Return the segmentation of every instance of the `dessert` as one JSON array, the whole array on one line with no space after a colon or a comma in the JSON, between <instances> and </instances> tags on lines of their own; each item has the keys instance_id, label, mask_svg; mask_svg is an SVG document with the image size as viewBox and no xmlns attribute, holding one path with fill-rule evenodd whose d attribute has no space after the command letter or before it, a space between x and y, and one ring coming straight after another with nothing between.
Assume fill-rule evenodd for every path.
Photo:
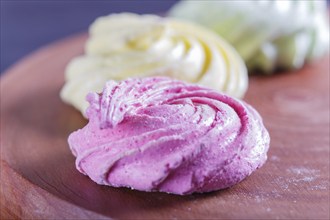
<instances>
[{"instance_id":1,"label":"dessert","mask_svg":"<svg viewBox=\"0 0 330 220\"><path fill-rule=\"evenodd\" d=\"M112 81L107 82L101 94L90 93L87 98L90 104L87 113L89 123L83 128L72 133L68 140L72 152L76 157L76 167L82 173L89 176L92 180L99 184L117 187L127 187L144 191L158 191L177 194L190 194L196 192L207 192L229 187L239 182L263 165L267 158L267 154L270 139L259 115L250 105L211 89L164 77L148 77L139 79L129 79L120 82Z\"/></svg>"},{"instance_id":2,"label":"dessert","mask_svg":"<svg viewBox=\"0 0 330 220\"><path fill-rule=\"evenodd\" d=\"M154 15L140 15L128 13L120 13L99 18L90 26L90 36L86 43L85 54L72 60L66 70L66 81L61 93L62 100L74 106L84 114L88 104L84 98L89 91L100 92L107 80L121 80L131 77L141 77L161 75L206 86L226 93L232 96L240 98L244 95L248 83L246 66L243 61L232 47L213 32L197 25L175 19L165 18Z\"/></svg>"},{"instance_id":3,"label":"dessert","mask_svg":"<svg viewBox=\"0 0 330 220\"><path fill-rule=\"evenodd\" d=\"M297 69L302 67L304 63L318 58L324 54L329 50L329 23L325 1L298 1L286 0L264 1L260 0L228 1L221 1L205 0L203 1L180 1L170 10L169 15L173 17L180 18L196 22L212 29L234 46L245 61L248 67L249 71L259 70L265 73L272 73L276 68L287 69Z\"/></svg>"}]
</instances>

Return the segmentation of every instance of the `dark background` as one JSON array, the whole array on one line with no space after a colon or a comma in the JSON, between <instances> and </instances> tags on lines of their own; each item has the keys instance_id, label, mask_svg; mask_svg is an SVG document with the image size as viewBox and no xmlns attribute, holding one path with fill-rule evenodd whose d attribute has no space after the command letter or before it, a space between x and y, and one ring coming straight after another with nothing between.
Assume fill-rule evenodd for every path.
<instances>
[{"instance_id":1,"label":"dark background","mask_svg":"<svg viewBox=\"0 0 330 220\"><path fill-rule=\"evenodd\" d=\"M13 0L1 0L1 6L0 18L1 22L1 33L0 37L1 43L0 47L1 49L1 74L18 60L35 50L43 46L52 42L76 33L87 31L88 27L97 17L116 12L155 13L164 13L178 0L116 0L100 1L96 0L92 1L56 0L51 1L47 0L32 1L30 0L21 1Z\"/></svg>"}]
</instances>

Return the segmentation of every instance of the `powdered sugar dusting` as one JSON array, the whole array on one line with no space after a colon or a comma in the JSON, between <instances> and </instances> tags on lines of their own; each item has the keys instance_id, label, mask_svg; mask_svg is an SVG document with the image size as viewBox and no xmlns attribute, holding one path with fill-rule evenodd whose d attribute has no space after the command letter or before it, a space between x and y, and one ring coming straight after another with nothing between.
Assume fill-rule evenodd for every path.
<instances>
[{"instance_id":1,"label":"powdered sugar dusting","mask_svg":"<svg viewBox=\"0 0 330 220\"><path fill-rule=\"evenodd\" d=\"M293 175L295 177L290 180L294 183L305 182L311 182L317 179L320 175L320 170L311 169L306 167L290 167L285 171L288 173Z\"/></svg>"},{"instance_id":2,"label":"powdered sugar dusting","mask_svg":"<svg viewBox=\"0 0 330 220\"><path fill-rule=\"evenodd\" d=\"M270 160L276 162L280 161L280 158L278 156L274 155L273 154L270 158Z\"/></svg>"},{"instance_id":3,"label":"powdered sugar dusting","mask_svg":"<svg viewBox=\"0 0 330 220\"><path fill-rule=\"evenodd\" d=\"M290 175L288 176L290 177L284 177L280 176L274 179L274 183L276 183L282 190L286 191L291 189L291 187L300 187L302 183L303 184L305 183L304 187L309 190L327 190L329 187L329 183L325 180L321 179L321 171L316 169L310 168L306 166L292 166L288 168L287 168L285 172Z\"/></svg>"},{"instance_id":4,"label":"powdered sugar dusting","mask_svg":"<svg viewBox=\"0 0 330 220\"><path fill-rule=\"evenodd\" d=\"M319 176L320 172L319 170L311 169L310 169L306 167L291 167L286 170L286 171L293 174L303 176L315 177Z\"/></svg>"}]
</instances>

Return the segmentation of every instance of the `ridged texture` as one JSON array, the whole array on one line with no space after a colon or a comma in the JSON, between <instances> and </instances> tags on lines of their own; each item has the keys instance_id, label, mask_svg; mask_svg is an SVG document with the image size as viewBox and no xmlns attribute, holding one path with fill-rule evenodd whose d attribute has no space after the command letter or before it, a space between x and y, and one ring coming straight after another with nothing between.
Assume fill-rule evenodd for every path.
<instances>
[{"instance_id":1,"label":"ridged texture","mask_svg":"<svg viewBox=\"0 0 330 220\"><path fill-rule=\"evenodd\" d=\"M325 54L329 49L329 20L327 12L326 2L321 0L298 1L290 0L279 0L269 1L257 0L213 1L205 0L203 1L180 1L170 10L169 15L173 17L181 18L199 23L215 31L222 37L230 42L237 50L246 62L249 69L249 71L260 70L266 73L272 73L276 68L291 69L301 68L304 63L311 60L316 59Z\"/></svg>"},{"instance_id":2,"label":"ridged texture","mask_svg":"<svg viewBox=\"0 0 330 220\"><path fill-rule=\"evenodd\" d=\"M86 44L86 54L76 58L70 62L66 70L66 82L61 92L61 98L66 102L73 105L84 114L88 104L85 97L89 91L100 92L107 80L121 80L131 77L142 77L160 75L167 76L177 79L206 86L218 90L235 97L241 98L246 91L248 82L246 66L234 49L214 33L199 26L187 22L183 22L172 19L164 18L153 15L139 15L127 13L121 13L99 18L90 26L90 37Z\"/></svg>"},{"instance_id":3,"label":"ridged texture","mask_svg":"<svg viewBox=\"0 0 330 220\"><path fill-rule=\"evenodd\" d=\"M128 187L145 191L159 191L177 194L189 194L195 192L206 192L226 188L238 183L258 168L266 161L270 138L258 113L248 104L212 90L195 85L160 77L139 79L131 79L117 83L113 81L107 82L102 94L91 93L87 96L90 103L87 113L90 122L83 128L71 134L68 141L71 149L76 158L76 165L78 170L99 184L121 187Z\"/></svg>"}]
</instances>

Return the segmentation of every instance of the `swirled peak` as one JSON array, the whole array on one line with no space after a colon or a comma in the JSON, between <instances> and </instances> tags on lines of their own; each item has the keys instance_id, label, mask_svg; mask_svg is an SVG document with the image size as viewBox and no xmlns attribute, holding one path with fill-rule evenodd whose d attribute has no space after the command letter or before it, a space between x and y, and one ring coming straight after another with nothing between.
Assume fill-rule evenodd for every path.
<instances>
[{"instance_id":1,"label":"swirled peak","mask_svg":"<svg viewBox=\"0 0 330 220\"><path fill-rule=\"evenodd\" d=\"M121 80L131 77L142 77L160 75L206 86L226 93L239 98L243 96L247 88L247 72L244 62L232 47L214 33L202 27L190 23L152 15L140 15L128 13L120 13L99 18L90 26L90 36L86 44L86 54L72 60L66 70L66 82L61 92L61 96L64 101L74 106L84 114L88 104L85 97L89 91L100 92L107 80Z\"/></svg>"},{"instance_id":2,"label":"swirled peak","mask_svg":"<svg viewBox=\"0 0 330 220\"><path fill-rule=\"evenodd\" d=\"M237 50L246 62L249 70L261 70L265 73L272 73L276 68L291 69L296 69L301 67L307 61L314 60L325 54L329 49L329 20L327 12L326 2L321 0L300 1L286 0L276 0L272 1L256 0L215 1L210 0L202 1L179 1L169 12L170 16L190 20L208 27L230 42Z\"/></svg>"},{"instance_id":3,"label":"swirled peak","mask_svg":"<svg viewBox=\"0 0 330 220\"><path fill-rule=\"evenodd\" d=\"M72 133L68 140L71 149L76 158L76 167L82 173L89 176L95 183L117 187L127 187L144 191L159 191L177 194L190 194L196 192L207 192L229 187L239 182L263 165L266 160L270 139L259 115L252 107L243 102L207 88L163 77L149 77L151 78L131 79L119 82L108 81L102 93L89 93L88 98L90 105L87 111L89 122L85 127Z\"/></svg>"}]
</instances>

